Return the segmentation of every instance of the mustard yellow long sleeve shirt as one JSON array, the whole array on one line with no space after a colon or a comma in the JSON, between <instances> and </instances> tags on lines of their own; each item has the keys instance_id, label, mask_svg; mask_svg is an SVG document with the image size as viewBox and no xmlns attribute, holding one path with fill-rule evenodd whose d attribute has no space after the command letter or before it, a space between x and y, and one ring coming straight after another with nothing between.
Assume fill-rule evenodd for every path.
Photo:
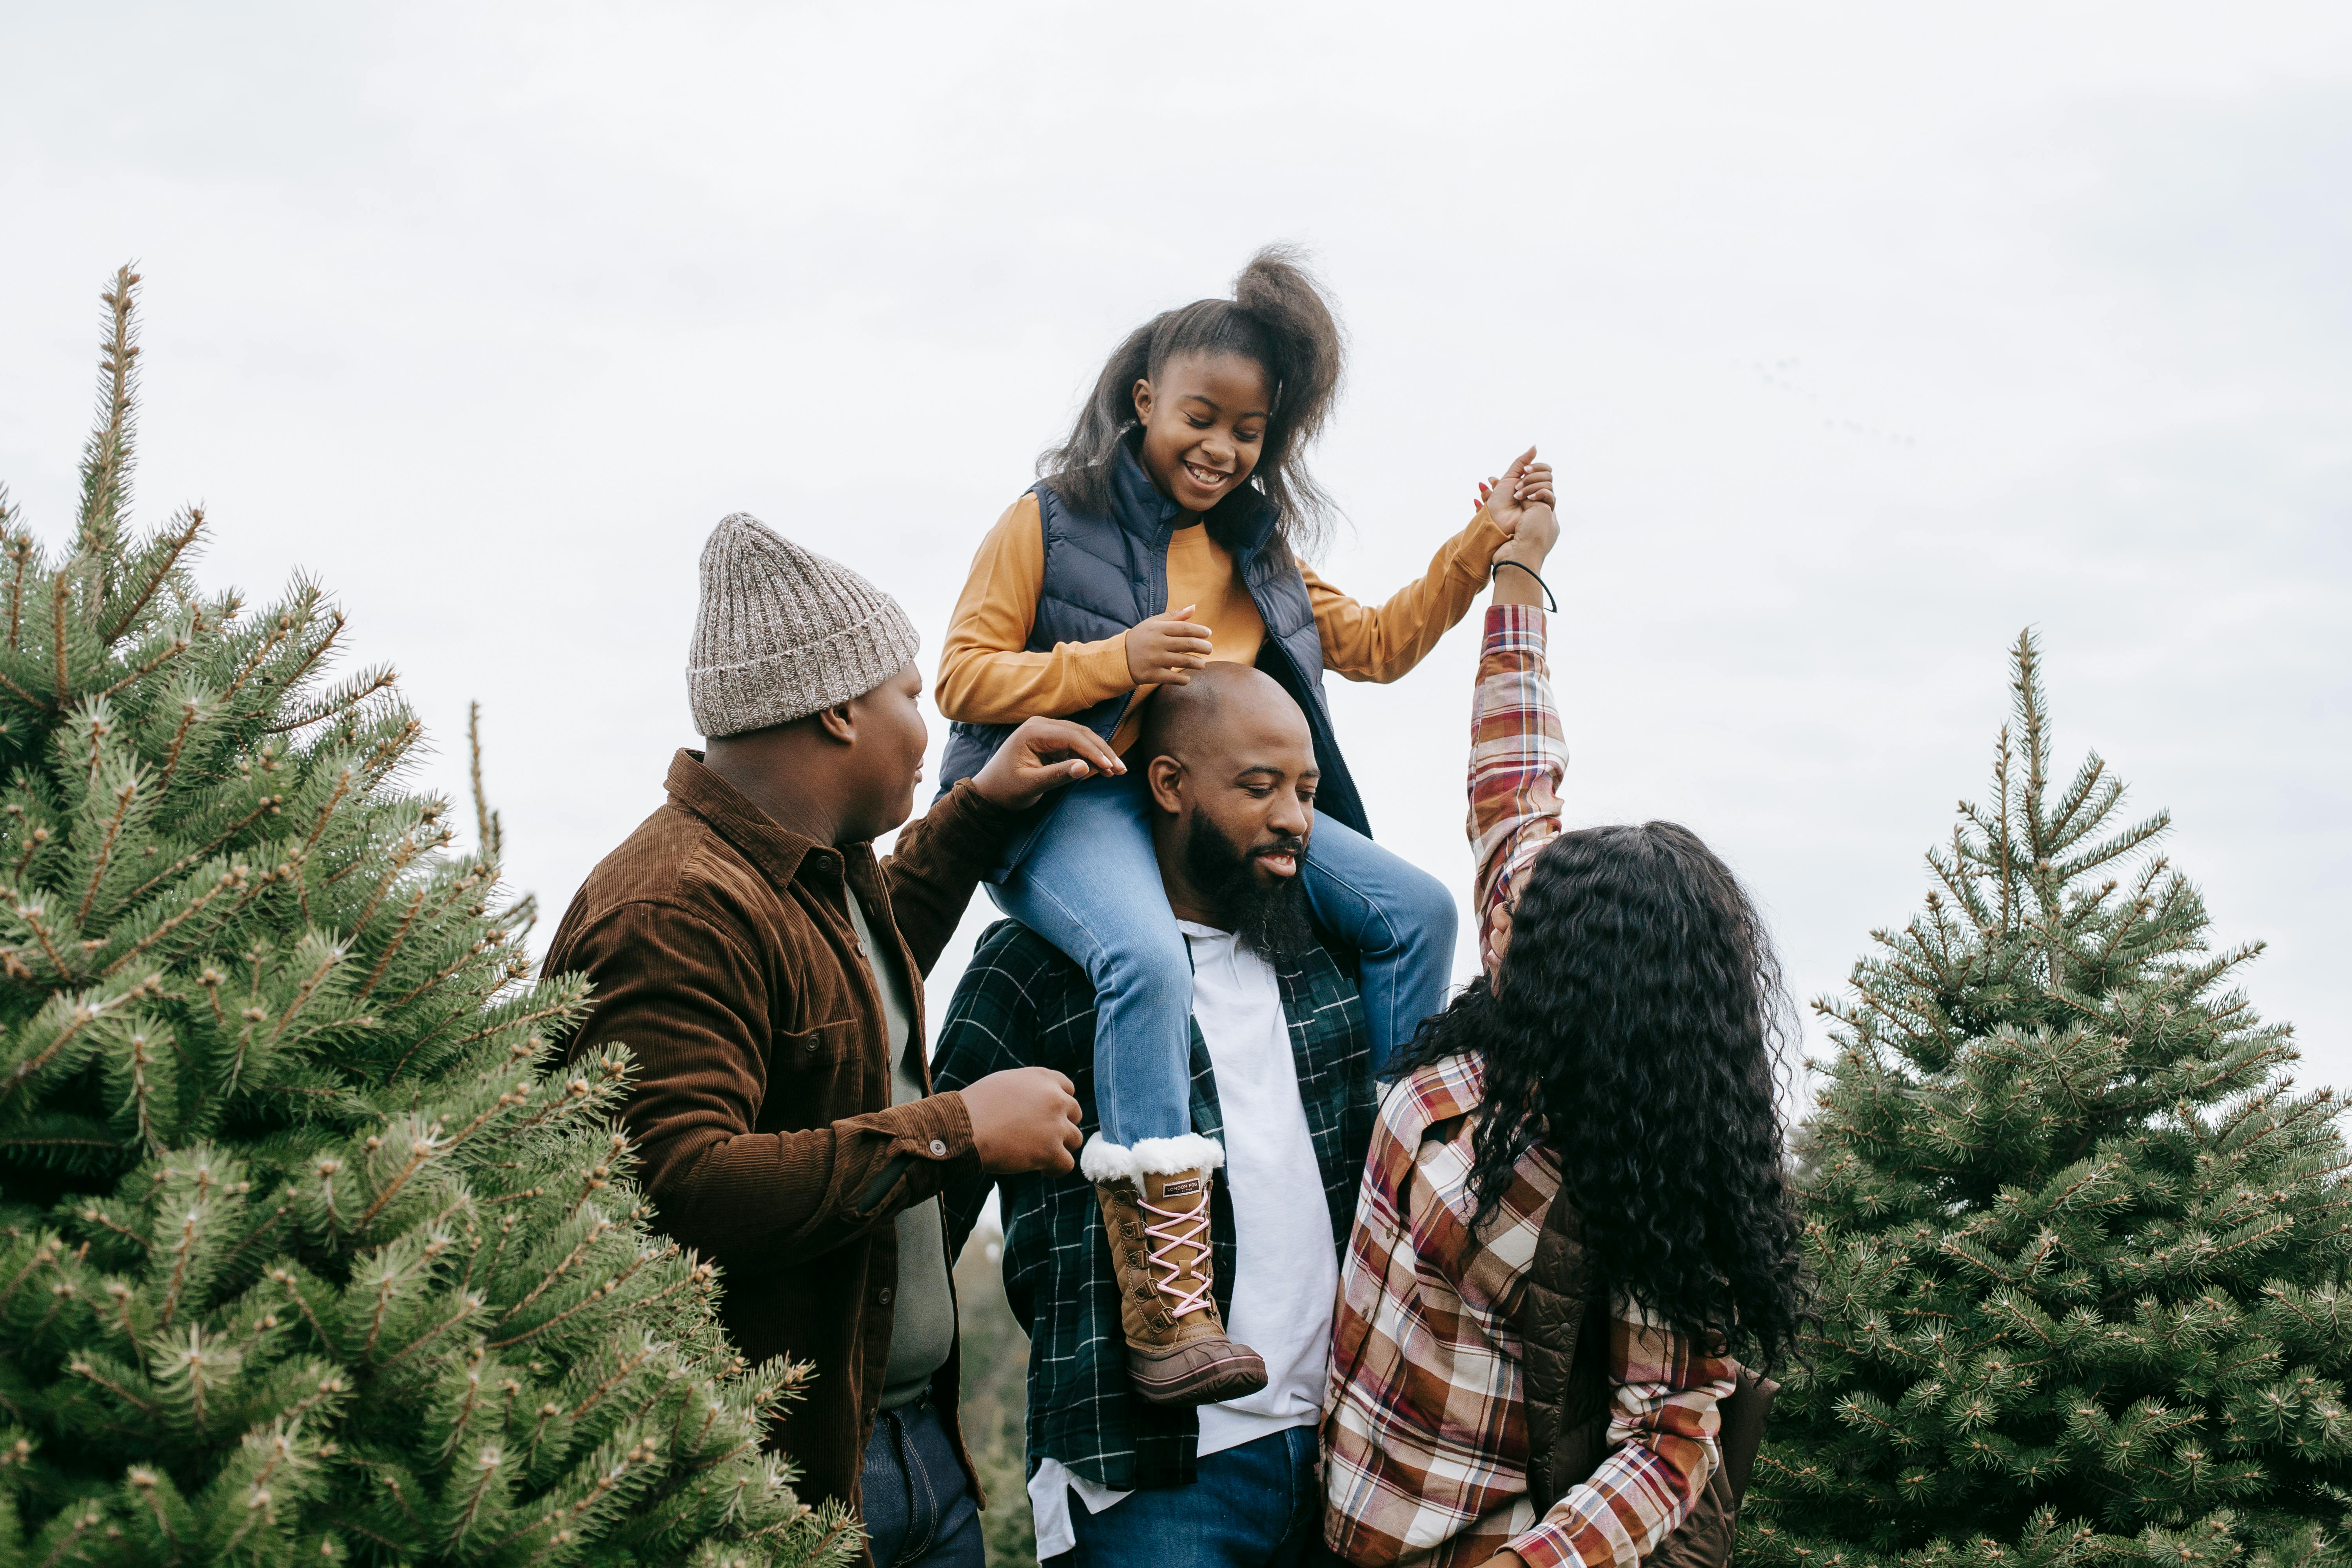
<instances>
[{"instance_id":1,"label":"mustard yellow long sleeve shirt","mask_svg":"<svg viewBox=\"0 0 2352 1568\"><path fill-rule=\"evenodd\" d=\"M1010 724L1034 716L1064 717L1130 690L1138 690L1110 743L1123 752L1140 731L1142 705L1152 688L1139 689L1128 668L1124 635L1032 652L1026 648L1044 578L1044 539L1034 494L1025 493L1001 516L979 547L942 649L936 695L941 712L951 721ZM1328 669L1354 680L1393 681L1412 668L1464 615L1485 583L1495 552L1508 536L1484 507L1466 528L1437 549L1425 574L1376 606L1358 602L1301 566ZM1173 532L1167 560L1168 600L1162 614L1194 605L1193 619L1212 632L1213 660L1254 664L1264 637L1263 623L1228 552L1199 523Z\"/></svg>"}]
</instances>

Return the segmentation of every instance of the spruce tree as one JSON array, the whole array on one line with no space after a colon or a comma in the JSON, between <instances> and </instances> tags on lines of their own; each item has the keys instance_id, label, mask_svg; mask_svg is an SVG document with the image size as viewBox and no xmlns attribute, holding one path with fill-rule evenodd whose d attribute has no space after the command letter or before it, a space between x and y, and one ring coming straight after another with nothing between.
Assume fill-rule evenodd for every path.
<instances>
[{"instance_id":1,"label":"spruce tree","mask_svg":"<svg viewBox=\"0 0 2352 1568\"><path fill-rule=\"evenodd\" d=\"M1967 1562L2028 1568L2140 1558L2165 1563L2332 1563L2342 1550L2352 1434L2341 1380L2352 1364L2352 1302L2344 1287L2351 1220L2338 1094L2294 1088L2290 1029L2261 1021L2233 979L2260 946L2212 951L2200 895L2153 848L2168 819L2125 820L2122 786L2095 755L2054 788L2051 726L2030 632L2013 650L2014 723L1998 742L1990 806L1962 804L1949 847L1928 856L1933 883L1922 910L1899 931L1879 931L1842 998L1820 1003L1837 1051L1812 1124L1814 1169L1801 1194L1822 1317L1775 1414L1743 1523L1743 1549L1771 1568Z\"/></svg>"},{"instance_id":2,"label":"spruce tree","mask_svg":"<svg viewBox=\"0 0 2352 1568\"><path fill-rule=\"evenodd\" d=\"M205 521L194 509L141 538L128 525L137 351L130 268L108 289L98 415L71 542L53 555L0 500L0 1564L815 1564L840 1561L856 1542L838 1509L807 1509L759 1437L805 1372L743 1363L718 1326L714 1269L657 1234L612 1118L629 1068L619 1049L566 1063L552 1044L583 1010L579 983L534 979L521 940L528 907L500 900L494 847L457 851L447 803L399 784L423 734L385 669L328 682L345 620L315 583L256 613L232 593L201 593L188 568Z\"/></svg>"}]
</instances>

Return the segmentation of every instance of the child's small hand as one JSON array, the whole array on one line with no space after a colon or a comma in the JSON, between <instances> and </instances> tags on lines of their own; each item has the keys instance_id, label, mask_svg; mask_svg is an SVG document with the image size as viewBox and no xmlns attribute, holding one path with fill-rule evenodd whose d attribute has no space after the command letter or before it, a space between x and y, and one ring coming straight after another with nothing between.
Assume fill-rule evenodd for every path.
<instances>
[{"instance_id":1,"label":"child's small hand","mask_svg":"<svg viewBox=\"0 0 2352 1568\"><path fill-rule=\"evenodd\" d=\"M1203 668L1209 660L1213 646L1211 630L1190 620L1195 606L1187 605L1183 609L1138 624L1124 634L1125 652L1130 677L1139 685L1188 685L1192 671Z\"/></svg>"},{"instance_id":2,"label":"child's small hand","mask_svg":"<svg viewBox=\"0 0 2352 1568\"><path fill-rule=\"evenodd\" d=\"M1491 479L1483 491L1484 506L1507 534L1516 532L1528 509L1537 506L1550 508L1555 504L1551 465L1536 461L1536 448L1532 447L1511 464L1500 479Z\"/></svg>"}]
</instances>

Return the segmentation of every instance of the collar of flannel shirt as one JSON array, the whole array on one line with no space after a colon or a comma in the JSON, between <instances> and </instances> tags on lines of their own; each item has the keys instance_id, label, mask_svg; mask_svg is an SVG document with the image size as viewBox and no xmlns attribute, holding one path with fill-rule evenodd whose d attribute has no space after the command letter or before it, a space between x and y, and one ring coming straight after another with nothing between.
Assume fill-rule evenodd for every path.
<instances>
[{"instance_id":1,"label":"collar of flannel shirt","mask_svg":"<svg viewBox=\"0 0 2352 1568\"><path fill-rule=\"evenodd\" d=\"M1120 1490L1188 1484L1194 1479L1198 1427L1193 1411L1150 1405L1133 1396L1126 1368L1118 1293L1092 1184L1073 1173L1011 1175L1001 1180L1006 1295L1030 1339L1026 1447L1029 1470L1051 1457L1087 1480ZM1095 994L1082 969L1029 930L1008 920L984 933L942 1023L933 1068L935 1084L942 1092L1005 1068L1054 1067L1074 1080L1087 1135L1097 1129L1091 1072ZM1316 948L1279 981L1303 1105L1329 1207L1335 1253L1347 1238L1376 1107L1366 1022L1356 982L1326 950ZM1193 1131L1222 1138L1222 1119L1206 1047L1195 1025L1191 1042L1191 1116ZM1221 1184L1213 1194L1212 1230L1219 1310L1230 1311L1234 1252L1232 1210ZM982 1177L947 1194L951 1245L960 1250L992 1185Z\"/></svg>"}]
</instances>

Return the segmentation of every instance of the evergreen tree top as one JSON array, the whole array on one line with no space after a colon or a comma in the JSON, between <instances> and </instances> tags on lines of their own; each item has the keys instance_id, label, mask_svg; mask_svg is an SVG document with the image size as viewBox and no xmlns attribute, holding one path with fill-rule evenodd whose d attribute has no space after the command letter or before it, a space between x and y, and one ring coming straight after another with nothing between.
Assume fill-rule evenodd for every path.
<instances>
[{"instance_id":1,"label":"evergreen tree top","mask_svg":"<svg viewBox=\"0 0 2352 1568\"><path fill-rule=\"evenodd\" d=\"M1990 805L1962 804L1949 846L1927 856L1934 884L1920 912L1854 967L1845 996L1819 1003L1837 1049L1810 1131L1806 1231L1822 1310L1811 1368L1792 1379L1759 1468L1746 1542L1769 1563L1930 1564L1961 1552L1986 1563L2073 1563L2136 1556L2177 1561L2332 1561L2342 1550L2352 1436L2340 1380L2352 1363L2352 1317L2343 1287L2352 1236L2338 1094L2294 1089L2291 1029L2262 1021L2232 981L2260 944L2213 952L2200 895L2155 849L2168 817L2123 818L2123 786L2095 754L2055 788L2048 702L2030 631L2012 652L2013 722L1999 738Z\"/></svg>"},{"instance_id":2,"label":"evergreen tree top","mask_svg":"<svg viewBox=\"0 0 2352 1568\"><path fill-rule=\"evenodd\" d=\"M565 1061L556 1042L585 1008L579 981L534 979L521 942L529 906L500 900L492 815L473 854L457 851L447 803L401 786L422 729L385 668L328 680L345 621L319 584L302 581L265 610L199 588L189 569L206 521L194 508L142 539L128 523L137 384L133 272L124 268L108 291L98 410L71 542L53 557L0 496L0 1563L831 1563L856 1551L840 1509L808 1510L762 1439L807 1369L743 1363L718 1324L716 1270L656 1234L613 1121L629 1068L618 1047Z\"/></svg>"}]
</instances>

